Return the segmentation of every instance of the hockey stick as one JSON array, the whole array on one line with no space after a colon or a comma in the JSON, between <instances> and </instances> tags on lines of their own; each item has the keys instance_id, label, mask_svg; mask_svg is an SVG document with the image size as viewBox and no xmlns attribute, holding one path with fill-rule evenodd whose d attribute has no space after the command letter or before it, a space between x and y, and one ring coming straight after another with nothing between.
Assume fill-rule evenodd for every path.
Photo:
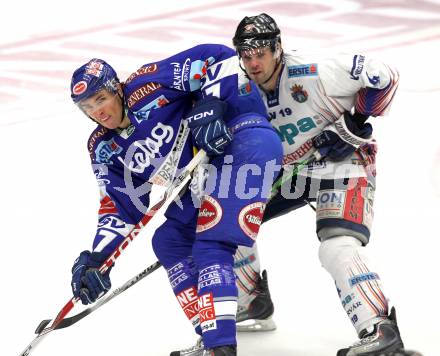
<instances>
[{"instance_id":1,"label":"hockey stick","mask_svg":"<svg viewBox=\"0 0 440 356\"><path fill-rule=\"evenodd\" d=\"M111 300L115 297L121 294L125 291L156 270L162 265L158 261L153 264L145 269L141 272L126 282L121 286L113 290L112 293L106 295L101 298L94 304L90 307L79 313L73 316L64 318L53 330L56 330L68 327L74 324L93 312ZM35 331L35 334L39 334L51 321L51 319L46 319L41 322ZM306 163L305 161L296 166L296 171L290 174L284 181L285 182L299 172L299 170L310 162ZM276 191L280 187L280 183L276 182L277 186L272 188Z\"/></svg>"},{"instance_id":2,"label":"hockey stick","mask_svg":"<svg viewBox=\"0 0 440 356\"><path fill-rule=\"evenodd\" d=\"M174 193L179 192L185 186L184 182L186 183L189 179L192 172L204 158L207 154L201 149L194 158L188 164L180 175L174 179L173 183L169 186L160 200L148 210L139 222L135 225L127 236L104 262L98 270L103 274L109 267L113 265L116 260L131 242L138 235L141 230L152 218L156 213L169 199ZM49 326L47 320L42 321L36 329L40 331L38 334L20 355L21 356L28 356L34 348L42 341L46 335L57 328L57 327L72 309L79 300L79 298L71 298L61 310Z\"/></svg>"},{"instance_id":3,"label":"hockey stick","mask_svg":"<svg viewBox=\"0 0 440 356\"><path fill-rule=\"evenodd\" d=\"M121 286L113 290L111 294L106 295L100 299L92 306L81 312L73 316L63 319L54 330L68 327L74 324L102 306L118 295L125 291L150 274L161 266L160 262L157 261L152 265L148 267L138 274L126 282ZM309 160L301 162L296 166L296 172L290 172L288 177L284 179L284 183L290 178L297 174L303 167L313 161L313 159L309 159ZM50 323L51 319L47 319L42 321L35 331L37 335ZM276 192L283 183L275 182L272 189ZM314 210L315 208L309 202L305 200ZM311 157L317 159L318 155Z\"/></svg>"},{"instance_id":4,"label":"hockey stick","mask_svg":"<svg viewBox=\"0 0 440 356\"><path fill-rule=\"evenodd\" d=\"M151 265L135 276L130 279L121 286L115 289L110 293L106 295L101 298L95 303L90 307L79 313L71 317L64 318L54 329L55 330L65 328L70 326L74 324L93 312L111 300L115 297L121 294L131 287L156 270L161 267L161 263L157 261ZM51 319L47 319L42 321L34 332L38 335L51 321Z\"/></svg>"},{"instance_id":5,"label":"hockey stick","mask_svg":"<svg viewBox=\"0 0 440 356\"><path fill-rule=\"evenodd\" d=\"M318 151L315 151L309 158L301 161L295 164L294 167L291 172L288 172L288 174L284 174L279 178L276 180L272 186L271 194L269 200L273 198L279 191L279 190L282 186L283 185L295 176L305 167L311 163L315 161L318 161L323 158L319 153Z\"/></svg>"}]
</instances>

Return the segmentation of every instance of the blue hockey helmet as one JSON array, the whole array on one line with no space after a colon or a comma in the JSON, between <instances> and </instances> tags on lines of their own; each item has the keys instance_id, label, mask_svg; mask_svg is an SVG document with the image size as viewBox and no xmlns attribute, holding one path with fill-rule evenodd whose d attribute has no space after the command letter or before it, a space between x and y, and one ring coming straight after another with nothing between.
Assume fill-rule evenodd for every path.
<instances>
[{"instance_id":1,"label":"blue hockey helmet","mask_svg":"<svg viewBox=\"0 0 440 356\"><path fill-rule=\"evenodd\" d=\"M265 13L254 16L244 17L237 27L233 40L233 44L239 56L241 56L242 51L251 51L263 47L269 47L275 53L277 43L281 43L280 30L277 24L273 18Z\"/></svg>"},{"instance_id":2,"label":"blue hockey helmet","mask_svg":"<svg viewBox=\"0 0 440 356\"><path fill-rule=\"evenodd\" d=\"M120 81L114 69L107 63L100 59L94 58L80 67L73 73L71 83L71 97L74 103L77 104L93 95L103 89L115 94L117 93L117 85Z\"/></svg>"}]
</instances>

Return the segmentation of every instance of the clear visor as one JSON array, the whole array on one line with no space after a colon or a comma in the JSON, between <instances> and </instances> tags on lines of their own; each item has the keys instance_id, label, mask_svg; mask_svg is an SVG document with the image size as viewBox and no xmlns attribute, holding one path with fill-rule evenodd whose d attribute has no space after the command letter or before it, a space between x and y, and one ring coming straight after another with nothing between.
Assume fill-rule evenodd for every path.
<instances>
[{"instance_id":1,"label":"clear visor","mask_svg":"<svg viewBox=\"0 0 440 356\"><path fill-rule=\"evenodd\" d=\"M92 117L100 111L102 111L105 106L112 103L118 95L118 92L113 93L108 91L104 89L100 91L88 98L82 100L75 104L80 108L80 110L82 111L87 115Z\"/></svg>"},{"instance_id":2,"label":"clear visor","mask_svg":"<svg viewBox=\"0 0 440 356\"><path fill-rule=\"evenodd\" d=\"M239 51L239 54L241 58L251 59L254 57L260 57L265 55L271 49L267 46L262 46L264 47L250 48L244 49Z\"/></svg>"}]
</instances>

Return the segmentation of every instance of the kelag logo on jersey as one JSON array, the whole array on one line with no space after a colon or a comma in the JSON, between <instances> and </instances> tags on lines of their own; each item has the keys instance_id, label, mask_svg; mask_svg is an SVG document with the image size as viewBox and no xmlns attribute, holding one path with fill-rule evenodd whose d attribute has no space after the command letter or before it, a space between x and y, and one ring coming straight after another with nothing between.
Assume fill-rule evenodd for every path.
<instances>
[{"instance_id":1,"label":"kelag logo on jersey","mask_svg":"<svg viewBox=\"0 0 440 356\"><path fill-rule=\"evenodd\" d=\"M121 147L115 142L113 138L111 140L105 141L100 142L95 151L95 158L97 162L101 163L112 164L110 160L113 155L118 154L122 151L122 147Z\"/></svg>"},{"instance_id":2,"label":"kelag logo on jersey","mask_svg":"<svg viewBox=\"0 0 440 356\"><path fill-rule=\"evenodd\" d=\"M306 117L297 121L296 124L292 123L285 124L275 128L282 142L288 141L286 142L291 145L295 143L294 138L301 132L307 132L312 129L317 127L315 123L311 117Z\"/></svg>"},{"instance_id":3,"label":"kelag logo on jersey","mask_svg":"<svg viewBox=\"0 0 440 356\"><path fill-rule=\"evenodd\" d=\"M288 76L289 78L306 76L316 76L318 73L318 68L316 63L311 64L288 66Z\"/></svg>"},{"instance_id":4,"label":"kelag logo on jersey","mask_svg":"<svg viewBox=\"0 0 440 356\"><path fill-rule=\"evenodd\" d=\"M150 132L151 137L147 137L144 141L140 140L133 143L127 151L126 157L127 156L131 157L127 164L119 155L118 159L123 165L131 171L137 173L143 173L145 169L151 165L151 160L160 154L160 150L164 143L169 143L172 139L174 135L174 131L172 126L165 125L159 122Z\"/></svg>"}]
</instances>

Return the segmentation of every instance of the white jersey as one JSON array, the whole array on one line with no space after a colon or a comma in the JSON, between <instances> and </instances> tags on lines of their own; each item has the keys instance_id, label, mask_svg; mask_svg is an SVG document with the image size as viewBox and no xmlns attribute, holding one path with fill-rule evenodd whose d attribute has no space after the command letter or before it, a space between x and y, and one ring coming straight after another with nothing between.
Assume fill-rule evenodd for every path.
<instances>
[{"instance_id":1,"label":"white jersey","mask_svg":"<svg viewBox=\"0 0 440 356\"><path fill-rule=\"evenodd\" d=\"M311 139L337 120L344 111L349 111L354 107L358 113L374 116L384 115L388 110L398 83L398 72L394 69L383 63L362 55L348 55L344 54L333 57L325 57L314 54L303 55L294 51L284 55L285 61L275 91L270 94L260 91L268 111L271 123L278 133L283 143L284 155L283 164L288 165L311 156L313 147Z\"/></svg>"}]
</instances>

